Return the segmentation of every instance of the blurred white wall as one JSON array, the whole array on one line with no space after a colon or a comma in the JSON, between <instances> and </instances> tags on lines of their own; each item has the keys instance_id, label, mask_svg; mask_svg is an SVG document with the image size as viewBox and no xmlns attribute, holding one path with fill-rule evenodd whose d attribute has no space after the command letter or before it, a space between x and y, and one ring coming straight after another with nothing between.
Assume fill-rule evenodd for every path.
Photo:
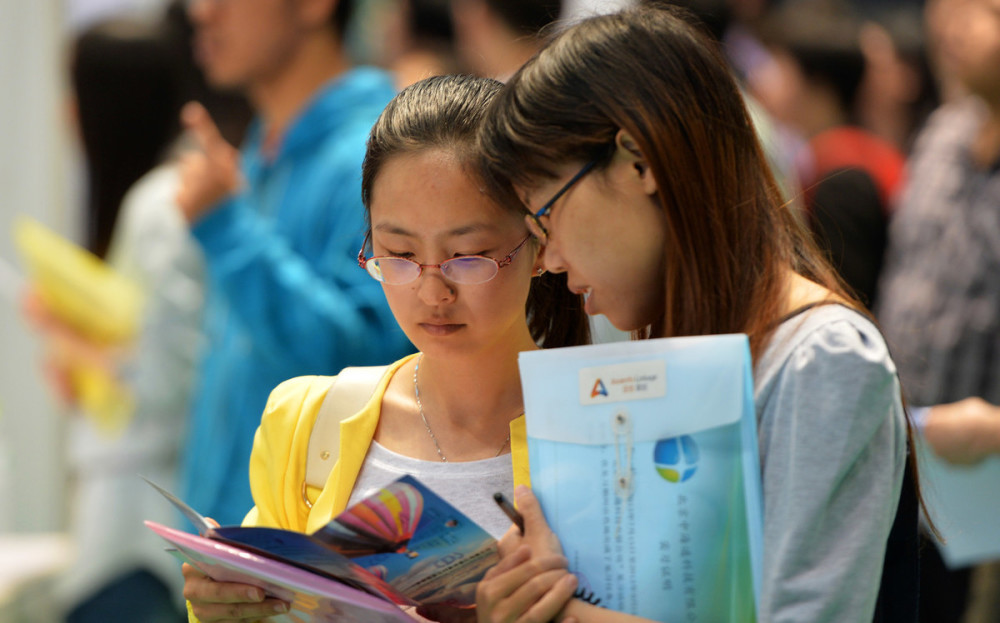
<instances>
[{"instance_id":1,"label":"blurred white wall","mask_svg":"<svg viewBox=\"0 0 1000 623\"><path fill-rule=\"evenodd\" d=\"M64 417L42 385L39 345L23 322L11 291L15 285L7 266L19 266L10 235L13 220L17 214L28 215L75 240L80 240L84 191L79 158L65 115L66 75L65 50L74 33L103 17L122 12L153 16L159 13L166 0L0 0L0 532L49 531L67 528L66 503L67 484L63 453Z\"/></svg>"},{"instance_id":2,"label":"blurred white wall","mask_svg":"<svg viewBox=\"0 0 1000 623\"><path fill-rule=\"evenodd\" d=\"M60 3L53 1L0 0L0 259L17 264L10 235L12 219L19 213L28 214L66 233L73 227L67 191L68 151L61 110L62 93L61 60L63 17ZM0 479L0 531L46 531L59 529L65 526L65 477L61 453L63 425L40 381L37 345L23 323L8 286L6 294L0 294Z\"/></svg>"}]
</instances>

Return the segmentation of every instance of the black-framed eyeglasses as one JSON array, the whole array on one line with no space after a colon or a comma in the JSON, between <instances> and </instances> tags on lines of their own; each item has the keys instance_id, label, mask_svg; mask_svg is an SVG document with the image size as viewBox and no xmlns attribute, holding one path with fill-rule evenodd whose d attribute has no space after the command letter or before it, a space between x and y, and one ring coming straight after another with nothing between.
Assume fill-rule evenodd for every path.
<instances>
[{"instance_id":1,"label":"black-framed eyeglasses","mask_svg":"<svg viewBox=\"0 0 1000 623\"><path fill-rule=\"evenodd\" d=\"M576 174L571 177L565 185L559 190L536 212L525 215L525 220L530 232L534 236L543 244L547 243L549 234L548 230L540 219L550 213L554 205L567 191L590 171L598 162L600 158L595 158L584 165Z\"/></svg>"},{"instance_id":2,"label":"black-framed eyeglasses","mask_svg":"<svg viewBox=\"0 0 1000 623\"><path fill-rule=\"evenodd\" d=\"M364 253L371 235L369 230L358 256L358 264L367 271L370 276L380 282L391 285L402 285L416 280L424 268L438 268L447 279L456 283L472 285L484 283L493 279L501 268L510 265L521 248L533 237L529 234L501 260L484 256L472 255L455 257L438 264L421 264L406 258L391 256L379 256L365 259Z\"/></svg>"}]
</instances>

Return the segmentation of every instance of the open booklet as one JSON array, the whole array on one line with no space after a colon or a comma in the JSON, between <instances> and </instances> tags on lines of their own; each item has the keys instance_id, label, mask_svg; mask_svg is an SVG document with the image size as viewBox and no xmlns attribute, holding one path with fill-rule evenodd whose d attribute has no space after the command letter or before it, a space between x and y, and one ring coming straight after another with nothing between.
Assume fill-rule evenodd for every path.
<instances>
[{"instance_id":1,"label":"open booklet","mask_svg":"<svg viewBox=\"0 0 1000 623\"><path fill-rule=\"evenodd\" d=\"M149 483L171 501L196 526L198 536L147 521L146 525L176 548L176 555L216 580L250 583L291 604L289 613L268 620L294 622L347 621L369 622L412 621L399 607L437 604L461 608L473 608L476 585L486 571L498 561L495 538L412 476L404 476L347 509L311 535L281 529L247 526L214 526L184 502L153 483Z\"/></svg>"}]
</instances>

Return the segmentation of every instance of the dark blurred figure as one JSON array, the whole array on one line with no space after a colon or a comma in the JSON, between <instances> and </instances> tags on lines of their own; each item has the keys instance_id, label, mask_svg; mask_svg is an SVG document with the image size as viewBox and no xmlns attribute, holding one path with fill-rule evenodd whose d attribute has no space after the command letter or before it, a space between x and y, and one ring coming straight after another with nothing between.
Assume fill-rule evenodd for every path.
<instances>
[{"instance_id":1,"label":"dark blurred figure","mask_svg":"<svg viewBox=\"0 0 1000 623\"><path fill-rule=\"evenodd\" d=\"M393 73L397 86L400 90L421 79L437 75L447 75L459 72L453 24L449 0L390 0L383 2L378 17L383 29L379 34L383 42L380 56L375 62Z\"/></svg>"},{"instance_id":2,"label":"dark blurred figure","mask_svg":"<svg viewBox=\"0 0 1000 623\"><path fill-rule=\"evenodd\" d=\"M162 39L152 35L144 25L122 20L97 23L81 33L71 49L70 71L75 113L87 168L86 247L102 258L106 254L122 198L135 181L158 162L178 129L176 102L172 91L173 79L170 54Z\"/></svg>"},{"instance_id":3,"label":"dark blurred figure","mask_svg":"<svg viewBox=\"0 0 1000 623\"><path fill-rule=\"evenodd\" d=\"M451 0L455 30L459 56L466 70L474 74L505 81L529 58L538 50L551 25L559 19L563 6L562 0Z\"/></svg>"},{"instance_id":4,"label":"dark blurred figure","mask_svg":"<svg viewBox=\"0 0 1000 623\"><path fill-rule=\"evenodd\" d=\"M855 105L858 124L893 144L903 153L909 154L917 131L922 127L930 113L940 104L938 86L932 71L924 25L922 8L918 4L911 3L877 9L869 8L861 13L864 23L859 34L860 47L865 58L865 71Z\"/></svg>"},{"instance_id":5,"label":"dark blurred figure","mask_svg":"<svg viewBox=\"0 0 1000 623\"><path fill-rule=\"evenodd\" d=\"M935 67L956 83L946 85L945 103L932 114L916 141L909 162L909 180L891 225L885 271L880 286L878 314L912 404L929 405L978 397L995 406L1000 402L1000 165L1000 0L933 0L927 6ZM921 621L940 623L968 621L973 609L992 612L986 620L998 621L997 573L984 566L976 569L977 575L994 587L974 593L992 603L978 605L969 603L970 569L948 570L936 555L936 549L928 543L921 593ZM935 420L929 418L926 427L929 432Z\"/></svg>"},{"instance_id":6,"label":"dark blurred figure","mask_svg":"<svg viewBox=\"0 0 1000 623\"><path fill-rule=\"evenodd\" d=\"M759 34L770 53L776 72L783 77L778 88L758 94L775 116L796 128L808 140L804 150L796 159L810 227L849 286L869 307L873 305L886 242L887 223L904 180L905 157L896 146L862 127L856 113L860 90L867 67L861 48L862 21L849 4L835 0L800 0L782 5L767 15L760 25Z\"/></svg>"}]
</instances>

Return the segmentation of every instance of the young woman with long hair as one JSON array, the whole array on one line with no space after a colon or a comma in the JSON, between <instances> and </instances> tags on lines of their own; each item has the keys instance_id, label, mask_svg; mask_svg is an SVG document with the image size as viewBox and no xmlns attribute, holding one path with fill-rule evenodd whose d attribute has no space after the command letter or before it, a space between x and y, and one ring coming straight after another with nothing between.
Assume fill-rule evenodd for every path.
<instances>
[{"instance_id":1,"label":"young woman with long hair","mask_svg":"<svg viewBox=\"0 0 1000 623\"><path fill-rule=\"evenodd\" d=\"M567 275L569 289L584 296L587 313L605 315L617 327L648 338L745 332L749 337L753 360L764 501L764 564L759 615L761 621L829 621L902 620L916 612L879 589L884 560L916 560L916 488L904 485L910 433L894 365L878 328L844 287L780 197L738 88L715 44L674 9L645 7L585 20L560 34L510 80L489 109L480 140L492 186L522 197L527 226L544 245L544 268ZM546 620L557 613L545 587L563 581L550 571L536 579L535 557L560 552L530 493L520 488L516 494L529 522L524 537L510 532L501 543L502 560L478 587L480 621ZM559 613L582 621L629 620L627 616L571 599ZM916 575L894 569L885 576L895 585L911 586Z\"/></svg>"}]
</instances>

